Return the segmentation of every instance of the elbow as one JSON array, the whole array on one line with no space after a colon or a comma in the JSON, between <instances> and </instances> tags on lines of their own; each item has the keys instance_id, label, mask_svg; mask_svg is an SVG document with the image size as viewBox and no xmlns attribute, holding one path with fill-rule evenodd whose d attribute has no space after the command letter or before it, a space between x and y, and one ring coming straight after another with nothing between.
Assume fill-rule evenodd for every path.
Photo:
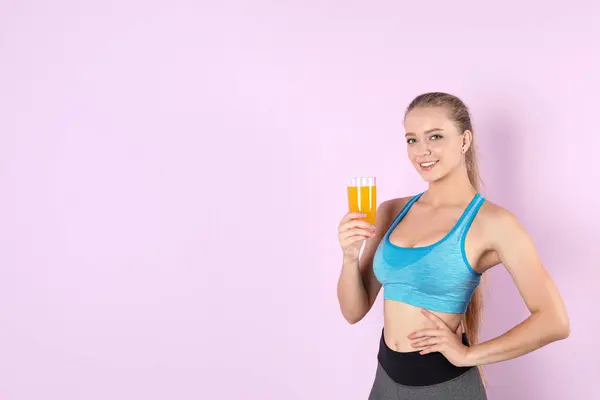
<instances>
[{"instance_id":1,"label":"elbow","mask_svg":"<svg viewBox=\"0 0 600 400\"><path fill-rule=\"evenodd\" d=\"M538 327L540 333L539 338L541 347L557 341L563 340L569 337L571 329L569 320L567 314L563 312L560 313L548 310L541 312L535 312L532 314L540 318Z\"/></svg>"},{"instance_id":2,"label":"elbow","mask_svg":"<svg viewBox=\"0 0 600 400\"><path fill-rule=\"evenodd\" d=\"M343 301L339 301L339 308L342 315L348 324L353 325L359 322L364 318L368 311L368 308L366 308L362 305L350 304L344 303Z\"/></svg>"},{"instance_id":3,"label":"elbow","mask_svg":"<svg viewBox=\"0 0 600 400\"><path fill-rule=\"evenodd\" d=\"M571 332L570 322L567 313L562 313L555 318L552 324L553 328L552 330L554 334L553 336L554 340L563 340L569 337Z\"/></svg>"},{"instance_id":4,"label":"elbow","mask_svg":"<svg viewBox=\"0 0 600 400\"><path fill-rule=\"evenodd\" d=\"M558 335L558 340L563 340L569 337L571 332L570 323L567 317L564 319L566 320L559 324Z\"/></svg>"},{"instance_id":5,"label":"elbow","mask_svg":"<svg viewBox=\"0 0 600 400\"><path fill-rule=\"evenodd\" d=\"M351 325L353 325L357 323L362 320L362 318L357 316L344 316L346 321Z\"/></svg>"},{"instance_id":6,"label":"elbow","mask_svg":"<svg viewBox=\"0 0 600 400\"><path fill-rule=\"evenodd\" d=\"M341 310L344 318L348 324L353 325L359 322L364 318L364 314L362 314L354 312L354 313Z\"/></svg>"}]
</instances>

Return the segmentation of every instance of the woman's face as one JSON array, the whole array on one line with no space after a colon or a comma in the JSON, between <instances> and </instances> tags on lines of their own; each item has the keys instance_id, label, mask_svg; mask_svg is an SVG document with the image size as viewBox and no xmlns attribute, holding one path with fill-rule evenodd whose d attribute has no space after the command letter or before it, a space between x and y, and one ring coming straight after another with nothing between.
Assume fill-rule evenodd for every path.
<instances>
[{"instance_id":1,"label":"woman's face","mask_svg":"<svg viewBox=\"0 0 600 400\"><path fill-rule=\"evenodd\" d=\"M418 107L411 110L405 117L405 126L408 156L412 164L425 181L432 182L442 178L461 166L465 159L463 149L466 152L470 143L470 132L460 133L455 122L448 118L447 110L442 107Z\"/></svg>"}]
</instances>

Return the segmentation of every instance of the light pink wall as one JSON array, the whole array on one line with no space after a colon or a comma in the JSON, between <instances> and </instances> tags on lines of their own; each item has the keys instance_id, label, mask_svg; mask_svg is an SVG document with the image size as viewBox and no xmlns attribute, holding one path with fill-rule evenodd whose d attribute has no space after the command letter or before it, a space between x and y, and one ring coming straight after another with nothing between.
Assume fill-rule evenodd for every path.
<instances>
[{"instance_id":1,"label":"light pink wall","mask_svg":"<svg viewBox=\"0 0 600 400\"><path fill-rule=\"evenodd\" d=\"M377 175L381 200L426 188L407 162L401 121L403 108L418 93L437 89L460 95L473 108L487 197L515 212L532 235L567 304L572 322L572 337L520 359L487 367L491 399L588 399L596 392L598 280L600 276L598 189L600 63L598 49L600 5L513 1L495 5L418 2L249 1L140 1L3 1L0 5L0 400L259 399L365 399L373 378L382 319L381 297L370 315L358 325L348 326L337 309L336 284L341 260L335 229L346 208L344 185L349 175ZM500 267L491 273L484 330L485 339L503 333L528 314L508 274Z\"/></svg>"}]
</instances>

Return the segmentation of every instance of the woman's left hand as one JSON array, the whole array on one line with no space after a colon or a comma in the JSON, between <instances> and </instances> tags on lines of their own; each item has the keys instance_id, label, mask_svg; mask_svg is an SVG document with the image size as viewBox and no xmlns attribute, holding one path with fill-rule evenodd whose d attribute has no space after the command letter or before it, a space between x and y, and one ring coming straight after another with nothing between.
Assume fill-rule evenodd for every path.
<instances>
[{"instance_id":1,"label":"woman's left hand","mask_svg":"<svg viewBox=\"0 0 600 400\"><path fill-rule=\"evenodd\" d=\"M462 334L458 334L450 329L443 320L428 310L422 309L423 314L435 323L435 328L426 328L411 333L408 337L412 342L412 346L418 349L421 349L420 354L425 354L433 352L440 352L454 365L459 367L466 366L471 366L468 359L469 347L462 344Z\"/></svg>"}]
</instances>

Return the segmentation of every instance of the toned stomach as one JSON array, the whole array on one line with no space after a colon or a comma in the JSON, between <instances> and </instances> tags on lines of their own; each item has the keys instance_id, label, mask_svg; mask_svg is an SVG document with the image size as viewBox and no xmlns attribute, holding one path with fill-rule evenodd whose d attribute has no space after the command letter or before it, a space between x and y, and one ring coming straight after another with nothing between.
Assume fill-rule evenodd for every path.
<instances>
[{"instance_id":1,"label":"toned stomach","mask_svg":"<svg viewBox=\"0 0 600 400\"><path fill-rule=\"evenodd\" d=\"M413 306L408 304L386 299L384 302L384 339L388 347L393 350L399 352L410 352L419 350L412 346L410 340L406 337L414 331L425 328L434 328L437 326L433 322L421 312L421 308ZM454 333L456 332L464 314L455 314L443 313L432 311L432 313L436 315L446 323Z\"/></svg>"}]
</instances>

